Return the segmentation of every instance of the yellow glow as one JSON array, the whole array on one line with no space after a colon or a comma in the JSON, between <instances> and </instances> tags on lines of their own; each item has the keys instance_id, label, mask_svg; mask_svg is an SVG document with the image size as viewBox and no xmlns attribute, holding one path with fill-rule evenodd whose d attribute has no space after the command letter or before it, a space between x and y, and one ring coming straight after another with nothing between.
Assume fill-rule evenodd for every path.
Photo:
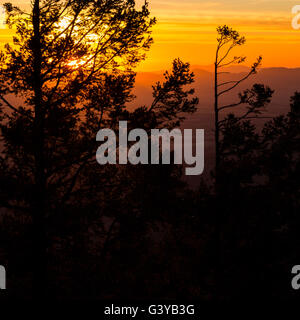
<instances>
[{"instance_id":1,"label":"yellow glow","mask_svg":"<svg viewBox=\"0 0 300 320\"><path fill-rule=\"evenodd\" d=\"M64 30L70 25L71 20L67 17L63 17L59 22L58 24L58 28L63 31Z\"/></svg>"},{"instance_id":2,"label":"yellow glow","mask_svg":"<svg viewBox=\"0 0 300 320\"><path fill-rule=\"evenodd\" d=\"M84 65L87 62L84 60L72 60L68 62L67 65L72 68L76 69Z\"/></svg>"},{"instance_id":3,"label":"yellow glow","mask_svg":"<svg viewBox=\"0 0 300 320\"><path fill-rule=\"evenodd\" d=\"M259 55L263 55L263 67L300 67L299 57L300 47L300 30L292 30L291 23L293 16L291 12L292 7L297 4L296 0L255 0L248 1L226 0L149 0L151 15L156 17L158 22L153 31L154 43L144 62L140 64L138 71L154 71L169 68L172 60L179 57L193 65L209 65L213 63L216 44L216 27L221 24L227 24L236 29L247 38L247 42L240 52L248 57L248 65ZM11 41L13 33L10 29L0 29L0 43L3 44ZM13 4L28 8L31 0L12 0ZM70 67L76 68L82 66L82 62L70 61ZM67 28L68 19L63 19L60 24L60 28ZM138 9L144 4L145 0L136 0ZM96 41L96 36L91 35L90 42ZM3 0L1 3L8 2Z\"/></svg>"}]
</instances>

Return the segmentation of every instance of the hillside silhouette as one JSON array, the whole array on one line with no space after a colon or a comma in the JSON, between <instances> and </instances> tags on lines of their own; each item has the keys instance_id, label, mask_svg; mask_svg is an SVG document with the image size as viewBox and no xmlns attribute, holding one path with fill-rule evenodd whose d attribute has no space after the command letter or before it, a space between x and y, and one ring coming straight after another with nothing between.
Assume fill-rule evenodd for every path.
<instances>
[{"instance_id":1,"label":"hillside silhouette","mask_svg":"<svg viewBox=\"0 0 300 320\"><path fill-rule=\"evenodd\" d=\"M205 178L209 178L210 171L213 167L214 157L213 142L213 88L214 84L213 71L213 65L209 66L197 66L190 66L195 75L195 81L194 85L195 91L199 99L199 104L196 113L187 117L186 121L182 124L182 128L190 128L194 129L201 128L205 129L205 150L206 154L205 161L206 163ZM289 99L299 88L300 68L285 68L260 68L255 78L250 79L246 81L239 87L228 94L224 100L225 103L235 101L239 92L244 89L250 87L255 83L263 83L269 86L275 91L272 100L265 113L266 116L274 117L288 112L290 107L289 104ZM162 72L159 71L155 72L138 72L136 79L136 85L134 89L134 93L137 99L130 103L130 109L140 105L149 104L152 99L151 86L158 81L162 79ZM224 74L222 78L226 81L234 80L242 77L249 71L248 67L239 65L226 68L223 70L230 73ZM191 177L185 178L193 188L199 186L200 179ZM261 129L265 121L257 119L254 123Z\"/></svg>"},{"instance_id":2,"label":"hillside silhouette","mask_svg":"<svg viewBox=\"0 0 300 320\"><path fill-rule=\"evenodd\" d=\"M268 113L271 115L277 115L286 112L289 107L288 101L290 96L299 88L300 68L296 68L292 69L288 68L260 68L254 79L247 80L242 86L230 93L226 99L230 101L235 99L239 91L250 86L255 83L263 83L271 87L275 91L271 105L268 109ZM212 67L210 66L206 67L206 69L196 66L191 66L191 70L195 73L195 83L194 87L199 98L199 106L197 114L211 112L212 99L213 93L213 80ZM134 92L137 98L131 105L135 106L146 104L151 100L151 85L162 78L162 71L158 71L156 72L138 72L136 80L136 84ZM224 80L233 80L242 76L250 69L242 66L234 66L225 70L230 73L223 75ZM242 73L240 69L244 70Z\"/></svg>"}]
</instances>

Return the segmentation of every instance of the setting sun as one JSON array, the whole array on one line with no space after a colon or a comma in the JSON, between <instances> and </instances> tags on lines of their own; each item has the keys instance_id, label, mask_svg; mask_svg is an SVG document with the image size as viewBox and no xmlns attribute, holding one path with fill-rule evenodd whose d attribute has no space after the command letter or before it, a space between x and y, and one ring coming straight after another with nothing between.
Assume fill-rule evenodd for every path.
<instances>
[{"instance_id":1,"label":"setting sun","mask_svg":"<svg viewBox=\"0 0 300 320\"><path fill-rule=\"evenodd\" d=\"M72 68L76 68L75 69L80 67L86 63L86 61L82 60L72 60L68 62L67 65Z\"/></svg>"},{"instance_id":2,"label":"setting sun","mask_svg":"<svg viewBox=\"0 0 300 320\"><path fill-rule=\"evenodd\" d=\"M215 33L217 25L230 23L231 26L239 30L248 40L245 49L250 61L254 60L258 52L263 56L263 67L299 67L300 31L292 29L291 24L293 17L291 10L296 1L263 0L243 2L235 0L205 1L196 1L188 0L183 2L178 0L167 0L163 1L153 0L149 2L152 15L156 17L158 22L153 31L154 43L144 62L137 69L141 71L153 71L163 69L168 65L173 58L180 57L194 65L212 65L213 55L215 47ZM11 29L0 29L0 43L5 43L12 40L13 33ZM11 1L24 8L28 8L30 2L27 0ZM60 28L67 28L69 21L65 16L59 23ZM71 61L70 67L83 65L81 63ZM144 4L144 0L137 0L135 4L139 7ZM97 36L90 35L88 40L93 41Z\"/></svg>"}]
</instances>

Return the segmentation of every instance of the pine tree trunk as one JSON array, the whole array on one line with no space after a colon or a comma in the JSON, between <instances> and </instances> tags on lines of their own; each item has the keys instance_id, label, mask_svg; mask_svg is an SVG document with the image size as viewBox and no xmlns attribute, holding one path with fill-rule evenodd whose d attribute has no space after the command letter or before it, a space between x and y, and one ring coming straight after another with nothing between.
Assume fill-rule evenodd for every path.
<instances>
[{"instance_id":1,"label":"pine tree trunk","mask_svg":"<svg viewBox=\"0 0 300 320\"><path fill-rule=\"evenodd\" d=\"M215 208L215 262L214 260L215 266L215 299L220 301L222 294L221 290L222 272L222 252L221 229L222 209L218 200ZM218 50L217 52L215 67L215 82L214 86L215 102L214 108L215 118L215 193L217 200L219 196L219 176L220 156L219 141L220 137L219 124L219 115L218 92Z\"/></svg>"},{"instance_id":2,"label":"pine tree trunk","mask_svg":"<svg viewBox=\"0 0 300 320\"><path fill-rule=\"evenodd\" d=\"M35 197L33 206L34 248L34 260L33 293L35 298L42 299L45 297L46 291L46 247L45 224L45 207L46 182L45 175L44 152L44 116L45 118L42 95L42 82L41 73L42 53L40 31L40 7L39 0L35 0L33 7L33 32L34 30L32 51L33 55L33 73L34 77L33 81L34 101L35 116L34 119L34 134L35 162Z\"/></svg>"},{"instance_id":3,"label":"pine tree trunk","mask_svg":"<svg viewBox=\"0 0 300 320\"><path fill-rule=\"evenodd\" d=\"M218 99L218 72L217 61L215 64L215 103L214 107L215 119L215 168L216 182L216 186L217 186L219 166L220 164L220 159L219 140L219 135L220 137L219 130L219 118Z\"/></svg>"}]
</instances>

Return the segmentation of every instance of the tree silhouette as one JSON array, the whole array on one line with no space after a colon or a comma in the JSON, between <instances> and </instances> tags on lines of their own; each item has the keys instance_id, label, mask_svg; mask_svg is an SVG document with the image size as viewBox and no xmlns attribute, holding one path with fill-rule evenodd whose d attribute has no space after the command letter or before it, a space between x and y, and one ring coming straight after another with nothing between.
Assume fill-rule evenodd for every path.
<instances>
[{"instance_id":1,"label":"tree silhouette","mask_svg":"<svg viewBox=\"0 0 300 320\"><path fill-rule=\"evenodd\" d=\"M266 105L270 103L273 92L270 88L261 84L255 84L250 88L238 94L238 99L236 102L224 105L220 104L220 99L226 94L232 91L254 74L256 74L262 60L261 55L251 67L249 72L239 79L228 81L220 80L221 75L229 72L222 71L222 68L245 62L246 56L237 56L231 57L231 54L234 49L245 44L246 39L236 31L226 25L217 27L217 33L218 33L216 54L214 66L214 113L215 117L214 121L215 139L215 190L216 196L220 198L215 210L214 233L215 244L214 248L215 254L216 284L217 282L215 296L219 298L221 297L220 283L222 282L222 238L225 216L224 204L227 200L223 188L233 192L230 188L231 184L226 184L227 179L234 181L235 175L230 176L223 173L226 166L233 164L225 161L230 154L240 158L239 148L251 148L251 143L255 144L255 127L250 125L248 122L244 123L243 120L260 117ZM238 110L243 113L238 116L231 114L221 117L222 113L229 110ZM239 178L242 173L238 169L240 163L236 162L233 168L237 169L236 173ZM242 106L246 109L238 108ZM245 166L245 172L248 172Z\"/></svg>"},{"instance_id":2,"label":"tree silhouette","mask_svg":"<svg viewBox=\"0 0 300 320\"><path fill-rule=\"evenodd\" d=\"M35 238L35 284L37 296L43 296L46 279L46 257L45 220L52 208L48 190L57 186L61 204L67 201L74 186L79 172L92 156L90 148L80 149L86 141L91 146L90 139L87 135L88 128L78 122L78 118L84 119L86 114L102 111L91 101L102 86L117 85L123 87L117 92L125 94L113 98L121 103L129 98L126 90L131 87L133 74L132 69L144 56L144 51L150 48L152 40L149 35L150 29L156 20L150 18L146 2L141 11L136 10L134 1L67 1L51 0L49 1L34 1L30 12L24 12L10 4L6 4L9 25L16 28L16 35L14 39L14 46L6 45L5 51L1 55L1 98L4 108L2 130L6 135L6 155L3 164L12 172L22 172L23 179L32 184L29 204L20 191L20 201L32 210ZM15 106L8 98L8 94L23 98L22 106ZM16 183L20 183L20 175L11 175ZM69 161L73 150L81 154L73 154L74 161ZM24 144L21 138L13 129L23 134ZM21 154L25 153L29 163L24 163L24 158ZM9 140L8 135L14 134L14 141ZM64 185L63 189L58 185Z\"/></svg>"},{"instance_id":3,"label":"tree silhouette","mask_svg":"<svg viewBox=\"0 0 300 320\"><path fill-rule=\"evenodd\" d=\"M7 44L0 56L1 143L0 170L0 264L9 265L9 288L22 287L20 295L28 298L34 273L34 293L37 298L44 298L46 294L58 297L114 299L131 298L139 299L187 297L198 300L251 298L256 297L295 297L287 285L286 276L299 259L299 109L300 93L296 92L291 98L290 113L268 120L261 131L255 122L256 118L268 118L263 113L274 92L263 84L256 84L239 94L237 102L221 106L220 97L237 87L247 78L227 83L219 81L220 68L244 61L244 56L225 62L231 50L244 43L244 38L226 26L220 27L216 63L216 101L217 189L203 182L198 191L192 190L181 180L183 167L174 165L130 165L100 166L96 161L96 133L102 128L118 130L119 121L128 120L128 129L176 128L190 114L196 111L198 99L194 97L194 76L188 63L175 58L171 70L165 72L164 80L153 85L153 102L133 110L127 106L134 98L132 91L135 84L134 66L143 59L152 42L150 32L155 20L150 19L147 2L141 10L136 9L134 1L124 0L90 1L33 1L30 13L6 3L9 24L17 29L13 47ZM259 58L245 78L255 73L260 63ZM220 117L227 110L232 113Z\"/></svg>"},{"instance_id":4,"label":"tree silhouette","mask_svg":"<svg viewBox=\"0 0 300 320\"><path fill-rule=\"evenodd\" d=\"M7 44L0 57L1 134L4 147L1 158L1 208L5 208L11 216L18 216L33 226L28 247L33 245L32 266L34 273L34 295L42 299L56 280L48 281L51 261L59 258L54 249L62 244L58 237L85 239L83 228L91 228L91 221L95 221L103 233L103 247L101 257L105 258L112 239L134 221L129 211L135 207L122 198L133 194L134 184L128 184L130 168L99 166L95 160L96 149L95 136L99 129L105 127L118 130L118 120L127 119L130 125L151 128L152 123L159 127L170 121L170 126L178 125L184 118L185 113L194 112L198 99L188 99L195 92L191 89L185 90L183 86L192 84L194 75L189 71L189 65L177 59L173 64L173 70L165 75L166 80L163 84L157 83L153 90L154 100L152 106L140 108L131 112L126 109L126 103L134 98L131 92L135 79L134 67L143 59L152 42L150 32L155 20L149 17L148 2L138 11L133 0L83 1L68 1L52 0L48 1L34 1L28 13L6 3L9 25L17 29L13 46ZM85 255L82 242L73 240L78 244L73 255ZM109 229L103 225L103 216L111 221ZM172 170L166 175L173 175Z\"/></svg>"},{"instance_id":5,"label":"tree silhouette","mask_svg":"<svg viewBox=\"0 0 300 320\"><path fill-rule=\"evenodd\" d=\"M214 96L215 104L214 102L215 124L215 148L216 164L215 169L217 178L219 169L220 161L221 161L220 146L220 133L222 121L220 118L220 112L228 109L237 107L244 104L250 104L252 106L244 116L245 117L253 113L255 113L259 106L253 104L253 99L260 100L263 95L270 96L270 91L267 87L264 93L263 86L253 86L252 90L247 90L239 95L239 101L226 105L220 105L220 99L224 94L228 93L237 87L251 76L257 73L257 70L261 64L262 59L261 55L252 66L249 72L243 77L241 79L229 81L220 81L220 75L227 73L219 70L225 67L228 67L235 64L240 64L246 61L246 56L237 56L231 57L231 52L236 48L245 44L246 39L236 31L226 25L217 27L217 34L218 32L216 55L214 66L215 66L214 75L215 79L214 88Z\"/></svg>"},{"instance_id":6,"label":"tree silhouette","mask_svg":"<svg viewBox=\"0 0 300 320\"><path fill-rule=\"evenodd\" d=\"M299 173L299 96L297 92L291 98L291 110L288 114L276 117L266 122L262 129L258 129L252 119L243 119L232 114L225 118L222 128L222 136L220 147L222 156L219 180L220 186L218 198L223 205L221 239L222 237L222 260L224 284L223 290L228 287L229 283L236 283L235 292L229 293L235 296L239 290L248 290L250 295L259 296L280 296L284 290L289 298L293 298L292 292L288 292L288 288L282 279L298 258L297 249L299 241L296 234L300 219L296 213L299 209ZM264 283L261 287L261 292L257 293L257 285L254 280L259 274L264 278ZM239 285L244 277L237 271L242 268L247 274L247 280L244 285ZM278 279L276 285L272 285L274 278ZM275 245L277 251L271 251ZM247 265L252 267L247 272Z\"/></svg>"}]
</instances>

